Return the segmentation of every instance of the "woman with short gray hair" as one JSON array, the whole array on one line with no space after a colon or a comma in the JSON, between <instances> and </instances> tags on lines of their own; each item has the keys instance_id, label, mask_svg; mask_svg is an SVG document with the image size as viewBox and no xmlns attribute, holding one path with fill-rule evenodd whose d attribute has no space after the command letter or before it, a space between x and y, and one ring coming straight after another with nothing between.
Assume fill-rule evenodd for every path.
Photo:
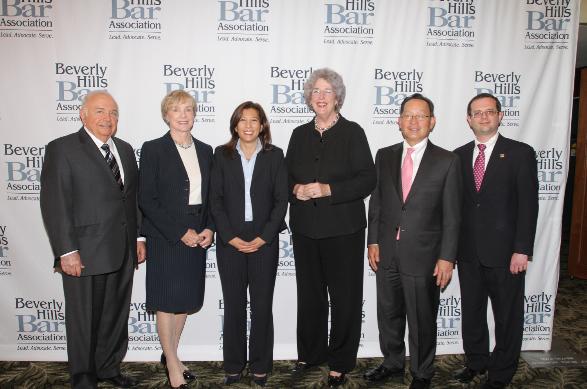
<instances>
[{"instance_id":1,"label":"woman with short gray hair","mask_svg":"<svg viewBox=\"0 0 587 389\"><path fill-rule=\"evenodd\" d=\"M361 334L364 255L366 219L364 200L375 187L376 179L375 168L365 133L359 125L344 118L340 113L347 92L341 76L331 69L323 68L314 71L304 85L304 96L309 107L315 114L313 120L294 129L288 147L286 159L289 177L290 215L296 271L298 313L297 318L297 338L298 360L293 370L297 375L328 361L329 368L328 387L338 387L346 382L345 374L354 368ZM329 304L331 320L330 335L328 331Z\"/></svg>"}]
</instances>

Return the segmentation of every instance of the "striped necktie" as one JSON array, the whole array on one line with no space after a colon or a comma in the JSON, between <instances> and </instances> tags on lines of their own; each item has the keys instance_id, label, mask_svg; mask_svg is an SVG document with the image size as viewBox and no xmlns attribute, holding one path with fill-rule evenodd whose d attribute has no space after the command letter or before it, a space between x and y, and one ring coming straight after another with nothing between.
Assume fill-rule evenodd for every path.
<instances>
[{"instance_id":1,"label":"striped necktie","mask_svg":"<svg viewBox=\"0 0 587 389\"><path fill-rule=\"evenodd\" d=\"M102 144L101 149L105 151L105 159L111 170L116 181L119 185L121 191L124 191L124 186L120 172L119 166L110 149L108 144Z\"/></svg>"}]
</instances>

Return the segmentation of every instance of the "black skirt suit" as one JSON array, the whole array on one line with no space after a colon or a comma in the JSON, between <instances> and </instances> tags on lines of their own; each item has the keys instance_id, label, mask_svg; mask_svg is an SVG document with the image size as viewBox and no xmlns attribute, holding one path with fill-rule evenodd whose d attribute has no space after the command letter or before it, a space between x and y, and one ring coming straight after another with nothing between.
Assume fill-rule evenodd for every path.
<instances>
[{"instance_id":1,"label":"black skirt suit","mask_svg":"<svg viewBox=\"0 0 587 389\"><path fill-rule=\"evenodd\" d=\"M361 334L363 281L366 217L364 200L374 188L376 183L376 172L366 136L360 125L340 117L336 124L321 135L314 127L314 120L294 129L289 143L286 159L289 177L290 215L296 270L298 312L297 317L297 338L298 360L313 365L328 362L330 370L345 373L354 368ZM330 185L331 196L303 201L293 195L294 184L306 184L318 182ZM331 329L328 335L328 321L329 305L331 314Z\"/></svg>"},{"instance_id":2,"label":"black skirt suit","mask_svg":"<svg viewBox=\"0 0 587 389\"><path fill-rule=\"evenodd\" d=\"M213 157L211 146L193 138L201 175L201 205L188 205L190 184L185 167L170 133L166 133L163 137L144 143L141 151L139 181L139 205L143 213L142 233L147 239L146 305L148 310L172 313L196 312L202 307L204 295L206 250L200 247L188 247L180 240L190 227L199 233L205 229L215 230L211 218L208 213L208 201L209 183Z\"/></svg>"},{"instance_id":3,"label":"black skirt suit","mask_svg":"<svg viewBox=\"0 0 587 389\"><path fill-rule=\"evenodd\" d=\"M224 145L215 150L210 196L211 210L217 230L217 262L222 286L224 302L223 350L225 371L230 374L240 373L245 367L247 362L246 311L248 286L250 297L251 323L249 345L249 368L252 373L262 374L271 371L273 358L273 326L272 305L279 250L279 232L287 228L284 219L288 203L287 173L282 150L274 145L268 150L260 150L256 157L250 190L253 217L253 221L245 222L245 186L243 169L239 152L229 153ZM237 237L249 242L258 236L266 242L257 252L246 254L238 251L227 242Z\"/></svg>"}]
</instances>

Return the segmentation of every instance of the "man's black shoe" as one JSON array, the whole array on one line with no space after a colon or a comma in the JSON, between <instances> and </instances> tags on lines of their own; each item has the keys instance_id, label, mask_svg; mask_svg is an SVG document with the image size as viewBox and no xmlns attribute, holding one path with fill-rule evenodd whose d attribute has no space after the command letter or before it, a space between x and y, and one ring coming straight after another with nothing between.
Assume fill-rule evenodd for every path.
<instances>
[{"instance_id":1,"label":"man's black shoe","mask_svg":"<svg viewBox=\"0 0 587 389\"><path fill-rule=\"evenodd\" d=\"M381 365L377 367L366 372L363 377L366 381L373 382L379 382L387 379L391 377L403 377L404 373L404 369L391 369Z\"/></svg>"},{"instance_id":2,"label":"man's black shoe","mask_svg":"<svg viewBox=\"0 0 587 389\"><path fill-rule=\"evenodd\" d=\"M120 374L113 377L105 378L101 378L97 380L100 382L107 382L116 387L123 388L130 388L138 385L138 380L132 377L127 375Z\"/></svg>"},{"instance_id":3,"label":"man's black shoe","mask_svg":"<svg viewBox=\"0 0 587 389\"><path fill-rule=\"evenodd\" d=\"M252 377L252 382L258 386L263 387L265 387L267 382L268 377L267 374L260 376L253 374Z\"/></svg>"},{"instance_id":4,"label":"man's black shoe","mask_svg":"<svg viewBox=\"0 0 587 389\"><path fill-rule=\"evenodd\" d=\"M427 379L419 378L414 378L411 383L409 388L412 389L428 389L430 388L431 380Z\"/></svg>"},{"instance_id":5,"label":"man's black shoe","mask_svg":"<svg viewBox=\"0 0 587 389\"><path fill-rule=\"evenodd\" d=\"M506 387L507 385L503 383L495 381L487 380L482 387L482 389L502 389Z\"/></svg>"},{"instance_id":6,"label":"man's black shoe","mask_svg":"<svg viewBox=\"0 0 587 389\"><path fill-rule=\"evenodd\" d=\"M237 383L241 380L242 377L240 373L238 374L229 374L225 375L223 382L224 385L231 385Z\"/></svg>"},{"instance_id":7,"label":"man's black shoe","mask_svg":"<svg viewBox=\"0 0 587 389\"><path fill-rule=\"evenodd\" d=\"M472 369L468 367L465 367L461 369L456 371L453 376L455 379L462 383L470 383L477 375L481 375L485 374L485 370L480 370L480 371Z\"/></svg>"}]
</instances>

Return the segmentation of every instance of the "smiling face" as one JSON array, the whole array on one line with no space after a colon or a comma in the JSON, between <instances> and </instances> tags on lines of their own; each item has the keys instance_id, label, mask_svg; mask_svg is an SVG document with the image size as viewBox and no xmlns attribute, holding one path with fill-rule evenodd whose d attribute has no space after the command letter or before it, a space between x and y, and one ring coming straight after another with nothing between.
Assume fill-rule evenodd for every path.
<instances>
[{"instance_id":1,"label":"smiling face","mask_svg":"<svg viewBox=\"0 0 587 389\"><path fill-rule=\"evenodd\" d=\"M259 136L262 130L261 120L259 114L257 110L253 108L247 108L243 110L241 116L236 127L236 131L241 142L242 143L256 143Z\"/></svg>"},{"instance_id":2,"label":"smiling face","mask_svg":"<svg viewBox=\"0 0 587 389\"><path fill-rule=\"evenodd\" d=\"M435 117L432 116L428 105L426 101L418 99L412 99L407 102L404 107L404 110L400 116L398 124L403 137L410 146L416 145L429 136L435 125Z\"/></svg>"},{"instance_id":3,"label":"smiling face","mask_svg":"<svg viewBox=\"0 0 587 389\"><path fill-rule=\"evenodd\" d=\"M503 112L499 112L494 99L489 97L482 97L471 102L470 111L470 115L467 116L467 121L470 127L473 131L477 139L481 142L485 142L497 133L501 121L503 117Z\"/></svg>"},{"instance_id":4,"label":"smiling face","mask_svg":"<svg viewBox=\"0 0 587 389\"><path fill-rule=\"evenodd\" d=\"M319 117L327 118L335 114L336 108L338 101L334 89L331 84L324 79L319 78L315 83L311 92L311 98L310 102L313 110Z\"/></svg>"},{"instance_id":5,"label":"smiling face","mask_svg":"<svg viewBox=\"0 0 587 389\"><path fill-rule=\"evenodd\" d=\"M193 126L195 117L194 108L191 101L186 100L170 105L165 115L165 120L168 124L171 130L170 131L183 133L190 132Z\"/></svg>"},{"instance_id":6,"label":"smiling face","mask_svg":"<svg viewBox=\"0 0 587 389\"><path fill-rule=\"evenodd\" d=\"M80 117L85 128L89 130L92 134L105 143L110 137L114 135L117 129L118 117L118 107L115 101L109 94L103 93L97 93L88 95L80 111Z\"/></svg>"}]
</instances>

